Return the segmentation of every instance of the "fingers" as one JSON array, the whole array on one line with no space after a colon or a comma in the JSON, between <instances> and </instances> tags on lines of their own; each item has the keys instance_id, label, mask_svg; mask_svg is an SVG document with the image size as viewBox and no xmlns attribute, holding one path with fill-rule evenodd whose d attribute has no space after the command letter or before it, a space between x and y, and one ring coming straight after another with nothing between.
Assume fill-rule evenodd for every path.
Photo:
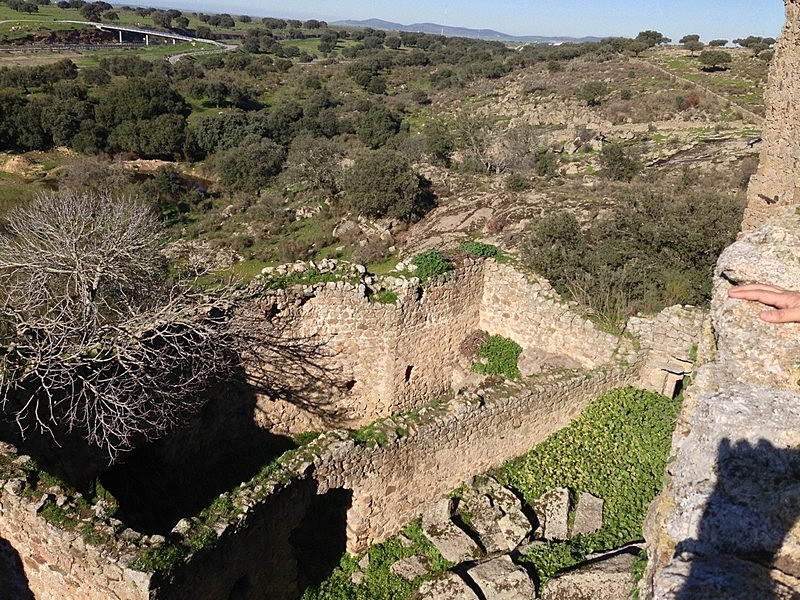
<instances>
[{"instance_id":1,"label":"fingers","mask_svg":"<svg viewBox=\"0 0 800 600\"><path fill-rule=\"evenodd\" d=\"M796 322L800 321L800 308L789 308L787 309L764 311L760 314L761 319L767 322L774 323L781 323Z\"/></svg>"},{"instance_id":2,"label":"fingers","mask_svg":"<svg viewBox=\"0 0 800 600\"><path fill-rule=\"evenodd\" d=\"M800 307L800 294L777 287L773 286L750 285L731 288L728 292L728 296L732 298L755 301L782 309L788 309Z\"/></svg>"}]
</instances>

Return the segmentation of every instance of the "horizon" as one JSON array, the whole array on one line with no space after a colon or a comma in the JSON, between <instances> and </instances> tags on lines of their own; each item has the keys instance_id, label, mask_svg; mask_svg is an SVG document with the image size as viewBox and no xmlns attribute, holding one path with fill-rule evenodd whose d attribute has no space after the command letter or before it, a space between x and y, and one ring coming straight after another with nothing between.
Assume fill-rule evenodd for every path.
<instances>
[{"instance_id":1,"label":"horizon","mask_svg":"<svg viewBox=\"0 0 800 600\"><path fill-rule=\"evenodd\" d=\"M377 7L369 0L350 0L332 3L318 0L297 0L289 7L283 2L259 2L255 0L152 0L148 2L137 2L132 5L203 12L305 20L316 19L328 22L377 19L404 25L419 23L431 23L442 26L475 29L489 29L513 36L580 37L635 37L638 32L651 29L659 31L674 42L687 34L698 33L705 42L715 39L733 39L754 35L778 38L785 19L783 3L779 0L712 0L700 1L678 0L668 3L645 0L640 2L565 0L556 4L542 1L498 0L490 5L475 0L424 2L420 0L407 0Z\"/></svg>"}]
</instances>

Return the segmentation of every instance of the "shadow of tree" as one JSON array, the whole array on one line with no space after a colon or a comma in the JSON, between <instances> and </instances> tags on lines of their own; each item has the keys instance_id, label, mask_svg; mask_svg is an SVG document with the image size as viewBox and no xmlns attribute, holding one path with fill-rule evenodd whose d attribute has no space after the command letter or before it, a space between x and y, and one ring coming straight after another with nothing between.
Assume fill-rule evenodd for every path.
<instances>
[{"instance_id":1,"label":"shadow of tree","mask_svg":"<svg viewBox=\"0 0 800 600\"><path fill-rule=\"evenodd\" d=\"M0 598L11 600L33 600L34 596L28 585L28 580L25 573L22 561L16 549L6 540L0 537Z\"/></svg>"},{"instance_id":2,"label":"shadow of tree","mask_svg":"<svg viewBox=\"0 0 800 600\"><path fill-rule=\"evenodd\" d=\"M707 502L698 530L697 537L684 540L676 548L675 557L691 560L691 566L680 588L673 597L678 600L719 599L773 600L800 597L797 591L780 580L784 574L794 577L800 576L800 538L795 530L800 514L800 450L777 448L764 438L754 445L744 440L734 444L724 438L718 446L716 465L717 483Z\"/></svg>"}]
</instances>

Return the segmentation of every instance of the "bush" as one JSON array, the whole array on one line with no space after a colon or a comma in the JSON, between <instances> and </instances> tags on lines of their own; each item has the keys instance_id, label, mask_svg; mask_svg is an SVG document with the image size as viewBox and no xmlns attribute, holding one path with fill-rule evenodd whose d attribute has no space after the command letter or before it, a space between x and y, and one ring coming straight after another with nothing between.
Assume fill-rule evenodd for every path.
<instances>
[{"instance_id":1,"label":"bush","mask_svg":"<svg viewBox=\"0 0 800 600\"><path fill-rule=\"evenodd\" d=\"M479 357L486 359L486 363L476 361L472 366L472 371L486 375L498 375L510 380L516 380L522 377L517 365L519 357L522 351L522 347L514 341L499 335L493 335L482 345L478 349L477 353Z\"/></svg>"},{"instance_id":2,"label":"bush","mask_svg":"<svg viewBox=\"0 0 800 600\"><path fill-rule=\"evenodd\" d=\"M472 241L462 245L460 249L464 250L477 257L486 257L497 258L502 256L502 254L496 246L476 241Z\"/></svg>"},{"instance_id":3,"label":"bush","mask_svg":"<svg viewBox=\"0 0 800 600\"><path fill-rule=\"evenodd\" d=\"M631 181L636 174L640 171L642 167L640 162L635 158L619 144L613 143L609 143L604 145L600 155L600 163L602 167L604 176L609 179L616 181Z\"/></svg>"},{"instance_id":4,"label":"bush","mask_svg":"<svg viewBox=\"0 0 800 600\"><path fill-rule=\"evenodd\" d=\"M344 175L343 188L350 207L356 213L370 217L391 217L409 221L421 217L433 206L434 198L430 188L430 182L414 172L405 158L394 150L382 149L370 151L357 158L354 164Z\"/></svg>"},{"instance_id":5,"label":"bush","mask_svg":"<svg viewBox=\"0 0 800 600\"><path fill-rule=\"evenodd\" d=\"M517 192L521 192L530 188L530 184L525 177L518 173L512 173L506 177L505 183L505 187L508 191Z\"/></svg>"},{"instance_id":6,"label":"bush","mask_svg":"<svg viewBox=\"0 0 800 600\"><path fill-rule=\"evenodd\" d=\"M589 81L580 88L577 94L578 98L586 101L589 106L596 106L600 104L604 96L608 94L609 90L607 85L600 81Z\"/></svg>"},{"instance_id":7,"label":"bush","mask_svg":"<svg viewBox=\"0 0 800 600\"><path fill-rule=\"evenodd\" d=\"M593 222L590 229L583 232L574 216L564 211L555 213L532 225L529 240L523 247L522 259L530 267L548 279L558 292L579 301L601 317L614 321L642 311L653 312L672 304L703 304L709 299L713 266L721 250L733 241L739 228L743 207L741 201L704 190L701 182L677 195L674 189L660 191L649 185L632 184L623 194L619 204L609 218Z\"/></svg>"},{"instance_id":8,"label":"bush","mask_svg":"<svg viewBox=\"0 0 800 600\"><path fill-rule=\"evenodd\" d=\"M430 250L419 254L410 261L418 269L413 273L423 282L436 277L454 269L453 264L439 252L435 250Z\"/></svg>"}]
</instances>

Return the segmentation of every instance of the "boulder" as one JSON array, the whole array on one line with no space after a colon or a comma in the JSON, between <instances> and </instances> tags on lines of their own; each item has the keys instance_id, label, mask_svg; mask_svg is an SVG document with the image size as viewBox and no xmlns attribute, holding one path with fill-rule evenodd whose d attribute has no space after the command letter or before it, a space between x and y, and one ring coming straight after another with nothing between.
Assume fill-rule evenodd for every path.
<instances>
[{"instance_id":1,"label":"boulder","mask_svg":"<svg viewBox=\"0 0 800 600\"><path fill-rule=\"evenodd\" d=\"M456 574L451 572L447 572L433 580L427 581L422 584L414 596L415 600L478 600L478 596L474 592L463 579Z\"/></svg>"},{"instance_id":2,"label":"boulder","mask_svg":"<svg viewBox=\"0 0 800 600\"><path fill-rule=\"evenodd\" d=\"M590 534L596 532L602 527L603 521L603 511L604 501L587 492L582 492L579 497L572 529L571 536Z\"/></svg>"},{"instance_id":3,"label":"boulder","mask_svg":"<svg viewBox=\"0 0 800 600\"><path fill-rule=\"evenodd\" d=\"M479 588L485 598L493 600L530 600L535 597L536 592L535 585L523 567L516 566L508 555L504 555L480 564L468 570L468 574Z\"/></svg>"},{"instance_id":4,"label":"boulder","mask_svg":"<svg viewBox=\"0 0 800 600\"><path fill-rule=\"evenodd\" d=\"M425 556L416 555L397 561L390 566L390 571L394 574L407 580L411 581L427 573L429 569L429 562Z\"/></svg>"},{"instance_id":5,"label":"boulder","mask_svg":"<svg viewBox=\"0 0 800 600\"><path fill-rule=\"evenodd\" d=\"M633 546L623 550L596 556L577 568L552 577L543 585L542 600L618 600L628 598L634 585L632 566L640 548Z\"/></svg>"},{"instance_id":6,"label":"boulder","mask_svg":"<svg viewBox=\"0 0 800 600\"><path fill-rule=\"evenodd\" d=\"M458 563L477 558L481 556L482 552L478 545L462 530L451 521L451 502L450 498L444 498L430 507L423 513L422 528L425 535L439 551L445 559L451 562Z\"/></svg>"}]
</instances>

